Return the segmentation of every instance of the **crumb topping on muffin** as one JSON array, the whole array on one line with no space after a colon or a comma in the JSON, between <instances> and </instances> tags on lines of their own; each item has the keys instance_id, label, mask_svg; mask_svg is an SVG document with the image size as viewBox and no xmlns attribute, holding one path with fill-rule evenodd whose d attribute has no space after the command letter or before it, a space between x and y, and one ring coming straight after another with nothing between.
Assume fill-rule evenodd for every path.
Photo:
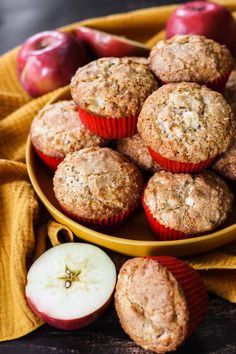
<instances>
[{"instance_id":1,"label":"crumb topping on muffin","mask_svg":"<svg viewBox=\"0 0 236 354\"><path fill-rule=\"evenodd\" d=\"M212 172L207 171L197 175L183 174L173 174L169 172L159 171L150 179L144 193L144 202L148 207L154 218L156 218L161 225L189 234L198 234L210 231L216 228L224 222L232 209L233 195L224 181Z\"/></svg>"},{"instance_id":2,"label":"crumb topping on muffin","mask_svg":"<svg viewBox=\"0 0 236 354\"><path fill-rule=\"evenodd\" d=\"M118 276L115 294L115 307L120 320L121 325L126 333L138 344L146 350L150 350L159 353L163 353L174 350L181 344L187 335L189 318L189 314L186 300L182 289L172 274L158 262L151 259L143 258L134 258L127 261L122 267Z\"/></svg>"},{"instance_id":3,"label":"crumb topping on muffin","mask_svg":"<svg viewBox=\"0 0 236 354\"><path fill-rule=\"evenodd\" d=\"M235 122L232 111L229 105L220 93L210 90L205 86L201 86L195 83L177 83L164 85L148 97L142 109L138 119L138 130L147 145L160 154L168 159L183 162L197 163L214 157L226 151L232 142L235 130Z\"/></svg>"},{"instance_id":4,"label":"crumb topping on muffin","mask_svg":"<svg viewBox=\"0 0 236 354\"><path fill-rule=\"evenodd\" d=\"M160 41L152 48L149 59L149 64L150 68L160 80L170 82L192 82L205 83L216 79L220 77L224 74L230 73L233 67L233 59L227 47L203 36L193 35L176 35L170 39Z\"/></svg>"},{"instance_id":5,"label":"crumb topping on muffin","mask_svg":"<svg viewBox=\"0 0 236 354\"><path fill-rule=\"evenodd\" d=\"M56 103L47 105L42 109L41 109L32 122L30 134L31 134L31 140L35 147L45 154L54 157L63 158L67 153L79 150L83 148L95 146L104 146L105 140L89 131L81 122L75 104L72 100L68 101L60 101Z\"/></svg>"},{"instance_id":6,"label":"crumb topping on muffin","mask_svg":"<svg viewBox=\"0 0 236 354\"><path fill-rule=\"evenodd\" d=\"M68 154L64 160L58 167L53 180L55 195L61 206L69 212L73 214L77 214L81 217L93 219L101 219L116 215L124 212L136 205L140 198L143 187L142 175L136 166L130 162L126 157L119 153L108 148L102 148L92 147Z\"/></svg>"},{"instance_id":7,"label":"crumb topping on muffin","mask_svg":"<svg viewBox=\"0 0 236 354\"><path fill-rule=\"evenodd\" d=\"M93 114L99 115L103 117L110 117L115 118L128 117L139 113L145 100L151 93L157 89L157 83L153 75L150 71L146 64L143 64L134 59L128 57L120 58L111 57L109 58L101 58L86 65L78 69L71 82L71 91L72 97L78 106L87 111Z\"/></svg>"},{"instance_id":8,"label":"crumb topping on muffin","mask_svg":"<svg viewBox=\"0 0 236 354\"><path fill-rule=\"evenodd\" d=\"M159 165L155 162L148 151L147 147L139 134L136 134L130 137L121 139L117 141L117 150L122 153L126 156L138 167L143 170L151 172L155 172L160 170L161 169Z\"/></svg>"}]
</instances>

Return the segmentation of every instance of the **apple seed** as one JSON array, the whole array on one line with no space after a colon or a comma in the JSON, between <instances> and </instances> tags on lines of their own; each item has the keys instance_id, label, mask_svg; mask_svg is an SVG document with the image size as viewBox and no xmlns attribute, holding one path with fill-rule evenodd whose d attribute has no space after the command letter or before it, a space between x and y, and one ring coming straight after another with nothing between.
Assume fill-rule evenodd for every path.
<instances>
[{"instance_id":1,"label":"apple seed","mask_svg":"<svg viewBox=\"0 0 236 354\"><path fill-rule=\"evenodd\" d=\"M65 271L66 275L64 276L58 277L58 279L66 280L65 281L65 287L66 289L70 288L70 287L74 281L80 281L79 276L81 274L81 270L77 271L77 272L70 270L68 266L66 264Z\"/></svg>"}]
</instances>

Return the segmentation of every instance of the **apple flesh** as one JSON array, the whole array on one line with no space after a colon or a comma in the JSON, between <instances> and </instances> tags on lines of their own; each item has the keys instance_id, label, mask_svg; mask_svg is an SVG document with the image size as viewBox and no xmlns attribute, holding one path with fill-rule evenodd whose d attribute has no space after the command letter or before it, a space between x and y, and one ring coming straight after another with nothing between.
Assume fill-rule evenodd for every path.
<instances>
[{"instance_id":1,"label":"apple flesh","mask_svg":"<svg viewBox=\"0 0 236 354\"><path fill-rule=\"evenodd\" d=\"M19 51L17 58L17 71L19 79L22 85L31 97L38 97L57 88L68 84L78 67L82 66L88 63L88 59L86 51L82 42L77 40L70 34L57 31L46 31L37 34L31 37L24 42Z\"/></svg>"},{"instance_id":2,"label":"apple flesh","mask_svg":"<svg viewBox=\"0 0 236 354\"><path fill-rule=\"evenodd\" d=\"M176 10L170 17L166 26L166 37L169 38L177 34L188 34L203 35L220 43L226 45L233 55L236 49L236 23L230 11L226 7L212 2L202 1L193 1L180 6Z\"/></svg>"},{"instance_id":3,"label":"apple flesh","mask_svg":"<svg viewBox=\"0 0 236 354\"><path fill-rule=\"evenodd\" d=\"M104 251L95 246L83 243L66 243L54 247L48 250L35 261L27 274L26 297L29 305L35 314L51 325L58 328L66 330L72 330L84 327L96 320L99 316L103 314L111 301L116 282L116 270L114 264Z\"/></svg>"},{"instance_id":4,"label":"apple flesh","mask_svg":"<svg viewBox=\"0 0 236 354\"><path fill-rule=\"evenodd\" d=\"M79 40L83 41L93 57L93 59L103 57L110 57L139 56L148 57L150 51L148 47L141 43L107 33L101 31L86 27L81 26L76 29L76 35Z\"/></svg>"}]
</instances>

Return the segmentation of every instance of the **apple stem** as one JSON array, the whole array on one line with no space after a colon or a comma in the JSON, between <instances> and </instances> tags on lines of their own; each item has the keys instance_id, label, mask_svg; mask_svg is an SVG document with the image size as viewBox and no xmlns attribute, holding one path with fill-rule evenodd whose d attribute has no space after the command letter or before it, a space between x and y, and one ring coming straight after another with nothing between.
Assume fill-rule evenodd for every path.
<instances>
[{"instance_id":1,"label":"apple stem","mask_svg":"<svg viewBox=\"0 0 236 354\"><path fill-rule=\"evenodd\" d=\"M66 289L70 288L70 287L74 281L80 281L79 276L81 274L81 270L75 272L75 271L70 270L68 266L66 264L65 271L66 275L64 276L58 277L58 279L65 280L65 287Z\"/></svg>"},{"instance_id":2,"label":"apple stem","mask_svg":"<svg viewBox=\"0 0 236 354\"><path fill-rule=\"evenodd\" d=\"M39 49L43 49L47 47L48 45L48 43L44 41L42 41L39 45Z\"/></svg>"}]
</instances>

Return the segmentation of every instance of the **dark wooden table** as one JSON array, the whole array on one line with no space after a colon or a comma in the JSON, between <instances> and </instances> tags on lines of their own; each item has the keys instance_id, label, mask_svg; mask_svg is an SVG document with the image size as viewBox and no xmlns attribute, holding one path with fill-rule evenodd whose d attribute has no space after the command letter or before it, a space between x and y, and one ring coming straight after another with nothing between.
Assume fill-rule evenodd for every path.
<instances>
[{"instance_id":1,"label":"dark wooden table","mask_svg":"<svg viewBox=\"0 0 236 354\"><path fill-rule=\"evenodd\" d=\"M6 342L0 343L0 354L103 354L141 354L148 353L141 348L135 345L123 331L121 328L113 306L111 306L104 316L91 325L84 329L77 331L67 332L55 329L47 325L43 326L32 333L15 341ZM207 317L200 327L175 354L236 354L236 306L214 296L210 296L210 304Z\"/></svg>"},{"instance_id":2,"label":"dark wooden table","mask_svg":"<svg viewBox=\"0 0 236 354\"><path fill-rule=\"evenodd\" d=\"M40 0L0 0L0 50L1 54L22 42L29 36L41 30L51 29L90 17L128 11L140 8L170 3L186 2L187 1L158 0ZM113 306L111 306L104 316L92 325L80 331L64 332L45 325L32 333L17 340L0 343L0 354L51 354L101 354L141 354L146 352L134 344L123 331L120 326ZM207 317L201 326L176 353L181 354L236 354L236 306L210 294L209 310Z\"/></svg>"}]
</instances>

